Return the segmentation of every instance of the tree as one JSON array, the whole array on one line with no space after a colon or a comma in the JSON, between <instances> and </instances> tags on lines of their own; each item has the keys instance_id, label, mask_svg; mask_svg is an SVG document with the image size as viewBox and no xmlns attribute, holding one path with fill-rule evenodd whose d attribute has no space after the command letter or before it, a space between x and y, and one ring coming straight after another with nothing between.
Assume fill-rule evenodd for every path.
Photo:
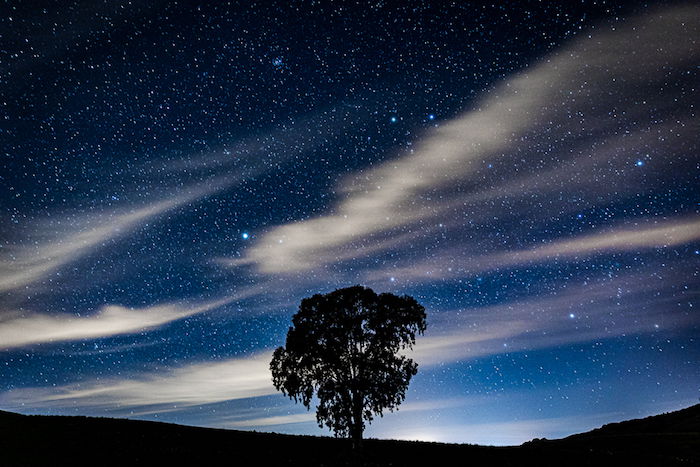
<instances>
[{"instance_id":1,"label":"tree","mask_svg":"<svg viewBox=\"0 0 700 467\"><path fill-rule=\"evenodd\" d=\"M377 294L369 288L355 286L303 299L288 331L285 347L276 348L270 365L274 386L296 402L300 402L309 410L315 393L318 400L316 415L319 426L327 425L337 436L351 437L356 447L361 441L366 422L371 422L375 415L383 416L383 410L396 410L404 399L410 380L417 373L417 363L398 352L414 347L416 331L421 334L426 330L425 308L410 296L398 296L387 293Z\"/></svg>"}]
</instances>

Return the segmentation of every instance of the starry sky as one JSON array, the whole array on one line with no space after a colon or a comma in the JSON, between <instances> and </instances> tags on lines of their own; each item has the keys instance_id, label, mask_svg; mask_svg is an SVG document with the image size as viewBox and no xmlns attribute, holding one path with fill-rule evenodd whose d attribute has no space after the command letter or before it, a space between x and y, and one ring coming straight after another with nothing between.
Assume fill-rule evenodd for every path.
<instances>
[{"instance_id":1,"label":"starry sky","mask_svg":"<svg viewBox=\"0 0 700 467\"><path fill-rule=\"evenodd\" d=\"M410 294L426 307L428 327L412 354L420 367L399 410L374 421L365 434L369 437L515 445L536 437L557 438L612 422L684 408L700 397L700 196L699 119L700 7L694 2L387 2L166 2L160 1L26 2L9 0L0 17L0 409L30 414L90 415L166 421L192 425L301 434L331 435L316 425L314 416L273 389L268 368L272 350L281 344L301 298L361 283L383 293Z\"/></svg>"}]
</instances>

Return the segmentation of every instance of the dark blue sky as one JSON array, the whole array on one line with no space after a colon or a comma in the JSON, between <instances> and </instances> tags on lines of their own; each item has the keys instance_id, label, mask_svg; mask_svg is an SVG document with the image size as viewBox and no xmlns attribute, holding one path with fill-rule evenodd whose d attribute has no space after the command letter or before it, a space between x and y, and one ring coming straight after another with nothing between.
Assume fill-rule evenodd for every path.
<instances>
[{"instance_id":1,"label":"dark blue sky","mask_svg":"<svg viewBox=\"0 0 700 467\"><path fill-rule=\"evenodd\" d=\"M210 2L9 2L0 21L0 144L0 409L29 413L76 414L141 418L198 425L324 435L312 417L273 389L267 367L272 349L281 344L301 298L359 283L380 291L412 295L427 308L428 331L415 346L419 370L399 411L372 423L368 436L512 445L536 437L560 437L606 423L686 407L700 397L698 292L700 249L698 115L700 9L691 3L499 2L495 5L434 2Z\"/></svg>"}]
</instances>

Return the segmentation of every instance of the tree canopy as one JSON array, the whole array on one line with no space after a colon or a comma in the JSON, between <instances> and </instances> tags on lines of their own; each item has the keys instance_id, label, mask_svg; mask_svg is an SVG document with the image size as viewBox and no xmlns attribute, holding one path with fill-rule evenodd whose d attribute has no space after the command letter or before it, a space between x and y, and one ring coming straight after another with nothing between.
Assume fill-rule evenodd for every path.
<instances>
[{"instance_id":1,"label":"tree canopy","mask_svg":"<svg viewBox=\"0 0 700 467\"><path fill-rule=\"evenodd\" d=\"M316 416L319 426L327 425L336 435L361 440L366 421L371 422L376 414L382 417L384 410L395 410L404 399L410 381L417 371L417 364L399 351L414 347L416 333L422 334L426 328L425 309L411 296L398 296L388 293L377 294L367 287L354 286L303 299L288 331L285 346L275 350L270 366L275 387L289 397L309 409L315 394L318 401Z\"/></svg>"}]
</instances>

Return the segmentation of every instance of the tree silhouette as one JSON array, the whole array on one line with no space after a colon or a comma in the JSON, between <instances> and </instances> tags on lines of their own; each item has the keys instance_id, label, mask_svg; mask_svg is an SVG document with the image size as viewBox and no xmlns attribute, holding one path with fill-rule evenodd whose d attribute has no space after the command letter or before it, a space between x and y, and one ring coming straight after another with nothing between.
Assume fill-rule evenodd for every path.
<instances>
[{"instance_id":1,"label":"tree silhouette","mask_svg":"<svg viewBox=\"0 0 700 467\"><path fill-rule=\"evenodd\" d=\"M407 357L397 353L401 350L414 347L416 331L421 334L426 330L426 316L423 306L410 296L398 296L387 293L377 294L369 288L355 286L303 299L298 311L292 318L293 325L287 333L286 346L277 348L270 364L274 386L296 402L301 402L308 410L315 394L318 400L316 416L319 426L327 425L337 436L351 437L356 447L361 441L366 422L371 422L375 415L382 416L385 409L392 411L403 401L410 379L417 371L417 364Z\"/></svg>"}]
</instances>

